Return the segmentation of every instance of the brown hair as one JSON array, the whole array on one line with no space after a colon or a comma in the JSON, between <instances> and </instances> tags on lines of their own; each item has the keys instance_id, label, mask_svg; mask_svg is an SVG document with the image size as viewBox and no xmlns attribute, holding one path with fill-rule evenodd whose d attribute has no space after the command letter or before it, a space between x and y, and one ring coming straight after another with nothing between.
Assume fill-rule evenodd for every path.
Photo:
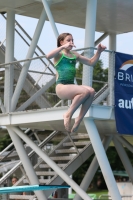
<instances>
[{"instance_id":1,"label":"brown hair","mask_svg":"<svg viewBox=\"0 0 133 200\"><path fill-rule=\"evenodd\" d=\"M61 46L60 42L64 40L68 35L72 35L69 33L63 33L59 35L57 39L57 47L60 47Z\"/></svg>"}]
</instances>

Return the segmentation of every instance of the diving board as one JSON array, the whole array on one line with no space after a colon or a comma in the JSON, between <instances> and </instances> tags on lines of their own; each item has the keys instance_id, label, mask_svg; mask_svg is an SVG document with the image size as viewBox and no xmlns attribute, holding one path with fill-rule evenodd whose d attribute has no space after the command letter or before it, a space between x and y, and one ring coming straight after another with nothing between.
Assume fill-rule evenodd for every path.
<instances>
[{"instance_id":1,"label":"diving board","mask_svg":"<svg viewBox=\"0 0 133 200\"><path fill-rule=\"evenodd\" d=\"M66 188L70 188L70 186L66 185L27 185L25 186L20 186L4 187L0 188L0 194L7 193L22 192L32 191L41 190L48 190L57 189Z\"/></svg>"}]
</instances>

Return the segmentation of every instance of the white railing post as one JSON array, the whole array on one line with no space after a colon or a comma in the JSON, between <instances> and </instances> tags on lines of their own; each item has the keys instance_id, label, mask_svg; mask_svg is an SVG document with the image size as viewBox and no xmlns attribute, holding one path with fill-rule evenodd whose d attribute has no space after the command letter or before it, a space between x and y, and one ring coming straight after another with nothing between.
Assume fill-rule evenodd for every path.
<instances>
[{"instance_id":1,"label":"white railing post","mask_svg":"<svg viewBox=\"0 0 133 200\"><path fill-rule=\"evenodd\" d=\"M108 100L108 104L109 106L113 106L114 104L114 77L115 71L114 73L115 65L115 55L114 51L116 51L116 34L110 34L109 37L109 50L113 51L111 52L113 53L109 53L109 62L108 77L108 83L110 90Z\"/></svg>"},{"instance_id":2,"label":"white railing post","mask_svg":"<svg viewBox=\"0 0 133 200\"><path fill-rule=\"evenodd\" d=\"M115 67L115 53L113 52L111 53L109 53L109 61L108 76L108 83L109 89L108 104L110 106L114 106L114 79L115 71L114 73Z\"/></svg>"}]
</instances>

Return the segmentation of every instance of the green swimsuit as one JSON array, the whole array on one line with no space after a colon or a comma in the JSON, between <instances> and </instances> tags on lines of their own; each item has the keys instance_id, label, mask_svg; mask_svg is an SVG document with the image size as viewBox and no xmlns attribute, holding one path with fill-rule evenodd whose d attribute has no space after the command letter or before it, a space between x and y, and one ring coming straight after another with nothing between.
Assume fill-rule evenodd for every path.
<instances>
[{"instance_id":1,"label":"green swimsuit","mask_svg":"<svg viewBox=\"0 0 133 200\"><path fill-rule=\"evenodd\" d=\"M74 84L74 80L76 73L76 67L75 69L76 61L76 56L73 54L72 53L73 57L72 58L65 56L63 52L62 55L58 62L55 65L56 69L58 73L58 79L56 81L56 85L59 84L65 84L63 85L70 84Z\"/></svg>"}]
</instances>

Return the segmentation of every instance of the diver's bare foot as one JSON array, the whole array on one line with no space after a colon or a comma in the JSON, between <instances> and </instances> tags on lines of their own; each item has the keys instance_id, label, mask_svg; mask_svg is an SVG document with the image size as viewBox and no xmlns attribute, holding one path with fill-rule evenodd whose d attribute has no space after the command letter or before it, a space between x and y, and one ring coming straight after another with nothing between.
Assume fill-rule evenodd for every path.
<instances>
[{"instance_id":1,"label":"diver's bare foot","mask_svg":"<svg viewBox=\"0 0 133 200\"><path fill-rule=\"evenodd\" d=\"M71 119L69 114L67 113L66 112L63 116L64 120L64 124L65 128L68 132L72 132L70 131L71 129Z\"/></svg>"},{"instance_id":2,"label":"diver's bare foot","mask_svg":"<svg viewBox=\"0 0 133 200\"><path fill-rule=\"evenodd\" d=\"M77 118L75 118L75 122L71 130L71 133L73 133L77 131L80 124L80 123Z\"/></svg>"}]
</instances>

